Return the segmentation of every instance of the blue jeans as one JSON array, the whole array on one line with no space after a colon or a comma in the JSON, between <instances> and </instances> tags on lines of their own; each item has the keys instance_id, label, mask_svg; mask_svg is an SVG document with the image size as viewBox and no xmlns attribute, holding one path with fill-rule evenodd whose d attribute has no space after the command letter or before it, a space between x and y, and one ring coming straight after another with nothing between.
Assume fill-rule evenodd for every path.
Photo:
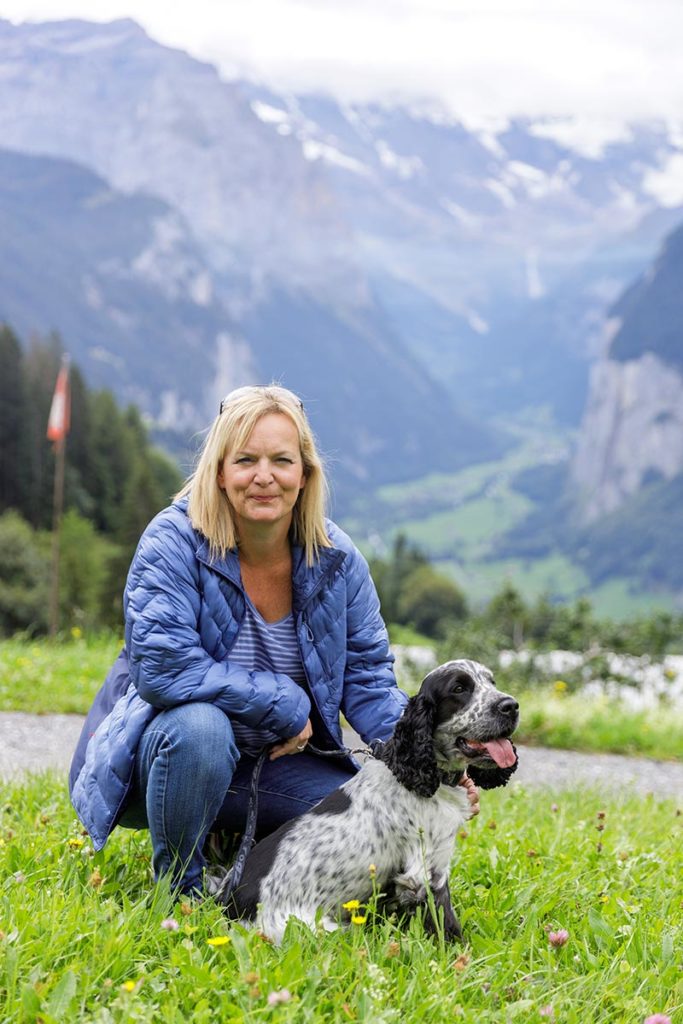
<instances>
[{"instance_id":1,"label":"blue jeans","mask_svg":"<svg viewBox=\"0 0 683 1024\"><path fill-rule=\"evenodd\" d=\"M254 758L239 755L229 718L213 704L189 703L161 712L147 727L138 746L132 789L119 824L131 828L150 828L155 879L170 872L173 887L185 893L201 893L204 864L203 846L209 831L228 830L237 834L245 828ZM267 835L289 819L303 813L353 776L354 770L347 761L324 759L304 752L265 762L260 776L257 836Z\"/></svg>"}]
</instances>

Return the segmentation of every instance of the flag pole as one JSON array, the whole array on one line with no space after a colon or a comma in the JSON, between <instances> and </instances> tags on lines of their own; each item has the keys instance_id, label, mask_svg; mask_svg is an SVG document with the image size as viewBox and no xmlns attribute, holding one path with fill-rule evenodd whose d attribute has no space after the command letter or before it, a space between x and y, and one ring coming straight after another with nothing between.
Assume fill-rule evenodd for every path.
<instances>
[{"instance_id":1,"label":"flag pole","mask_svg":"<svg viewBox=\"0 0 683 1024\"><path fill-rule=\"evenodd\" d=\"M59 613L59 581L61 524L63 508L65 467L66 436L55 441L55 454L56 458L53 497L52 553L49 607L49 636L54 637L58 631Z\"/></svg>"},{"instance_id":2,"label":"flag pole","mask_svg":"<svg viewBox=\"0 0 683 1024\"><path fill-rule=\"evenodd\" d=\"M47 438L54 442L55 460L55 470L53 494L52 554L48 625L49 636L53 638L57 633L59 622L59 583L61 526L64 497L66 438L70 425L69 360L66 354L62 358L62 364L58 375L48 421Z\"/></svg>"}]
</instances>

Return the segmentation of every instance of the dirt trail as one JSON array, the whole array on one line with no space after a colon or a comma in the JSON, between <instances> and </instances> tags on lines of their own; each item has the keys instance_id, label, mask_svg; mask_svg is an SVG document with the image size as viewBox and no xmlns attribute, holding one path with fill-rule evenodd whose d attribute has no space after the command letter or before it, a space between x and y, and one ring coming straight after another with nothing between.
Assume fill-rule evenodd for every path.
<instances>
[{"instance_id":1,"label":"dirt trail","mask_svg":"<svg viewBox=\"0 0 683 1024\"><path fill-rule=\"evenodd\" d=\"M514 781L530 787L546 786L555 789L564 789L579 785L583 787L603 787L612 791L632 790L644 795L652 794L657 799L669 798L683 803L683 764L605 754L591 754L542 748L520 747L520 766ZM14 712L0 713L0 779L7 780L18 777L27 772L39 772L49 768L67 772L71 756L83 723L82 716L57 714L37 715ZM363 744L350 732L347 737L348 746L357 747Z\"/></svg>"}]
</instances>

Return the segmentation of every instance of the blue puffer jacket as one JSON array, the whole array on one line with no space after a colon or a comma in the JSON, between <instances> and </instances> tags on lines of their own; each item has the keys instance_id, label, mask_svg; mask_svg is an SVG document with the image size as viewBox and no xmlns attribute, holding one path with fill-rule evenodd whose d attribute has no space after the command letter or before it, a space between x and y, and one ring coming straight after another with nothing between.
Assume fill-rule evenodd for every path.
<instances>
[{"instance_id":1,"label":"blue puffer jacket","mask_svg":"<svg viewBox=\"0 0 683 1024\"><path fill-rule=\"evenodd\" d=\"M72 763L69 782L72 801L97 850L103 847L124 808L139 740L146 726L160 710L191 701L213 702L235 721L269 730L284 738L298 734L310 715L319 741L331 749L341 747L340 710L365 741L388 738L408 699L396 686L386 631L380 615L378 598L364 559L344 532L329 521L326 528L334 547L321 550L318 563L308 568L302 548L293 548L293 610L308 689L301 688L286 675L262 671L251 672L230 662L229 655L246 608L237 554L230 551L225 559L210 560L208 541L192 527L186 514L187 498L160 512L143 534L130 569L124 597L125 648L109 674L88 715Z\"/></svg>"}]
</instances>

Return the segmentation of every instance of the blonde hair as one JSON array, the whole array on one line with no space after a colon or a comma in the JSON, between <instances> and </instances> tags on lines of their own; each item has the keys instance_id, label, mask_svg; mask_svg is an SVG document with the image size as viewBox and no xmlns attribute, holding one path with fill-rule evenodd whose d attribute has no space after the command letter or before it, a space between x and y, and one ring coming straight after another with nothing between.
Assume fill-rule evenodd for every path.
<instances>
[{"instance_id":1,"label":"blonde hair","mask_svg":"<svg viewBox=\"0 0 683 1024\"><path fill-rule=\"evenodd\" d=\"M231 392L221 404L221 410L211 426L201 449L196 468L175 497L177 499L189 495L188 516L193 527L209 540L211 557L224 557L227 551L237 546L238 538L232 507L217 478L224 459L229 454L244 447L257 422L268 413L286 414L296 427L306 483L300 493L293 511L293 540L304 548L307 564L312 565L317 558L320 548L332 546L325 528L325 510L328 486L322 461L317 449L315 439L301 402L295 394L276 384L262 386L246 386Z\"/></svg>"}]
</instances>

